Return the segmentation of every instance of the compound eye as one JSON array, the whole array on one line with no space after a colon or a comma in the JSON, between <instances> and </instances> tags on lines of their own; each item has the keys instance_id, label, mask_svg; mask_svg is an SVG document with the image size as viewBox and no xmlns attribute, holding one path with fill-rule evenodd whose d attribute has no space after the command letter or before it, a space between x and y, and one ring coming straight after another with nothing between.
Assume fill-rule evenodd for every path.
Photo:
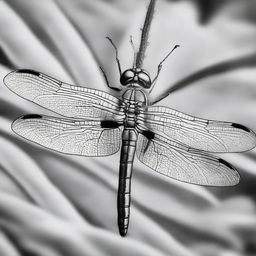
<instances>
[{"instance_id":1,"label":"compound eye","mask_svg":"<svg viewBox=\"0 0 256 256\"><path fill-rule=\"evenodd\" d=\"M138 75L139 81L143 84L141 85L145 88L150 88L151 84L151 80L148 74L144 72L140 72Z\"/></svg>"},{"instance_id":2,"label":"compound eye","mask_svg":"<svg viewBox=\"0 0 256 256\"><path fill-rule=\"evenodd\" d=\"M122 85L126 85L131 81L132 81L134 77L134 73L133 71L129 69L129 70L124 71L121 76L120 78L120 82Z\"/></svg>"}]
</instances>

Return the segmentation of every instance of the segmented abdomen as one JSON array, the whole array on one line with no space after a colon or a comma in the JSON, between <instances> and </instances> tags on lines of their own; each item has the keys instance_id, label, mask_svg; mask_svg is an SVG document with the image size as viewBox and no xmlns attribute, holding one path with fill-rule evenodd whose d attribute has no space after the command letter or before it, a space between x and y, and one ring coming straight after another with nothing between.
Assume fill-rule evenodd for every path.
<instances>
[{"instance_id":1,"label":"segmented abdomen","mask_svg":"<svg viewBox=\"0 0 256 256\"><path fill-rule=\"evenodd\" d=\"M119 178L118 196L117 200L118 216L118 222L119 232L121 236L125 236L127 232L129 223L130 209L130 204L131 198L130 194L131 188L131 183L132 169L135 152L137 138L137 134L135 130L130 128L125 128L123 132L122 141L121 155L120 159Z\"/></svg>"}]
</instances>

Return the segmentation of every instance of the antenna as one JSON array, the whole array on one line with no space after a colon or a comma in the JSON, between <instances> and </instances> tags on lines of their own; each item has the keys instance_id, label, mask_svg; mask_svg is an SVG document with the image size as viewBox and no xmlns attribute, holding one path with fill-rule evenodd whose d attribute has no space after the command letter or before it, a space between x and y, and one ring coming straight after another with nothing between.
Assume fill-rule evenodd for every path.
<instances>
[{"instance_id":1,"label":"antenna","mask_svg":"<svg viewBox=\"0 0 256 256\"><path fill-rule=\"evenodd\" d=\"M133 68L135 68L136 55L138 54L136 54L135 45L134 44L132 35L130 35L130 43L132 47L134 54L133 64Z\"/></svg>"},{"instance_id":2,"label":"antenna","mask_svg":"<svg viewBox=\"0 0 256 256\"><path fill-rule=\"evenodd\" d=\"M153 17L155 5L156 0L151 0L149 4L146 16L142 30L141 37L140 45L139 50L136 57L136 67L141 68L145 57L145 53L148 43L149 32L151 25L151 24Z\"/></svg>"}]
</instances>

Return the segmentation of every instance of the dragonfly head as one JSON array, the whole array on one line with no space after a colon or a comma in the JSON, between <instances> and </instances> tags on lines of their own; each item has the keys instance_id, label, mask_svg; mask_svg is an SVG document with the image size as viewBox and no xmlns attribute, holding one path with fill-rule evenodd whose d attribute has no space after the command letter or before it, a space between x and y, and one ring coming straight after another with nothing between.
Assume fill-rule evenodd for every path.
<instances>
[{"instance_id":1,"label":"dragonfly head","mask_svg":"<svg viewBox=\"0 0 256 256\"><path fill-rule=\"evenodd\" d=\"M133 69L128 69L123 72L120 78L120 83L124 86L126 86L132 84L137 84L141 86L146 89L149 89L151 86L151 80L149 74L145 70L138 68L131 68Z\"/></svg>"}]
</instances>

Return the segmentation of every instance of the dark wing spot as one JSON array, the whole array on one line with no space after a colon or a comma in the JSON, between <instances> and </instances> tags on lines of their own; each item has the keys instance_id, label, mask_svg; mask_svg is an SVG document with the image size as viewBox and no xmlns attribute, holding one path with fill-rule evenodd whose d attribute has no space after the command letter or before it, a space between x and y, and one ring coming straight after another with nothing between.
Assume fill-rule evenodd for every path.
<instances>
[{"instance_id":1,"label":"dark wing spot","mask_svg":"<svg viewBox=\"0 0 256 256\"><path fill-rule=\"evenodd\" d=\"M234 123L232 123L232 126L236 128L241 129L247 132L250 132L250 130L246 127L240 124Z\"/></svg>"},{"instance_id":2,"label":"dark wing spot","mask_svg":"<svg viewBox=\"0 0 256 256\"><path fill-rule=\"evenodd\" d=\"M101 128L118 128L120 125L118 122L110 120L104 120L102 121L101 122Z\"/></svg>"},{"instance_id":3,"label":"dark wing spot","mask_svg":"<svg viewBox=\"0 0 256 256\"><path fill-rule=\"evenodd\" d=\"M145 136L148 140L146 145L143 151L144 155L145 154L149 147L152 142L152 138L153 140L155 136L155 133L149 130L144 130L146 131L141 131L141 134Z\"/></svg>"},{"instance_id":4,"label":"dark wing spot","mask_svg":"<svg viewBox=\"0 0 256 256\"><path fill-rule=\"evenodd\" d=\"M235 170L234 169L234 168L231 164L224 160L220 158L219 159L218 158L219 162L225 165L231 169Z\"/></svg>"},{"instance_id":5,"label":"dark wing spot","mask_svg":"<svg viewBox=\"0 0 256 256\"><path fill-rule=\"evenodd\" d=\"M140 133L146 137L146 138L150 140L153 139L154 139L155 135L155 133L149 130L145 130L147 131L143 131Z\"/></svg>"},{"instance_id":6,"label":"dark wing spot","mask_svg":"<svg viewBox=\"0 0 256 256\"><path fill-rule=\"evenodd\" d=\"M38 76L41 74L38 72L33 70L27 69L20 69L15 72L20 73L25 73L34 75Z\"/></svg>"},{"instance_id":7,"label":"dark wing spot","mask_svg":"<svg viewBox=\"0 0 256 256\"><path fill-rule=\"evenodd\" d=\"M37 114L30 114L26 115L20 118L23 119L29 119L38 118L42 118L42 116Z\"/></svg>"}]
</instances>

